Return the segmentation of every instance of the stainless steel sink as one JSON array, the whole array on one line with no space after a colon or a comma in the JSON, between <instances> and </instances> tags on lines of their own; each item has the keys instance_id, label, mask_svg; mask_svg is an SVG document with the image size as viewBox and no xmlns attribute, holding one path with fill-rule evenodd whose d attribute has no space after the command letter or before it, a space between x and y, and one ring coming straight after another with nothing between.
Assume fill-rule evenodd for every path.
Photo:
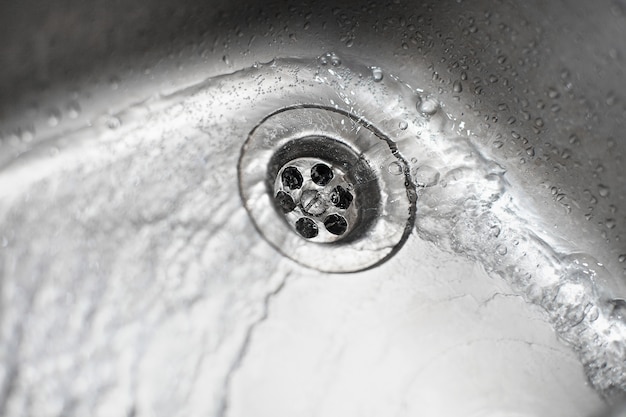
<instances>
[{"instance_id":1,"label":"stainless steel sink","mask_svg":"<svg viewBox=\"0 0 626 417\"><path fill-rule=\"evenodd\" d=\"M135 4L97 0L45 3L29 0L0 6L0 364L0 416L384 416L594 416L620 406L626 395L626 175L624 168L626 2L486 2L303 2L147 1ZM317 179L322 164L328 179ZM296 178L284 179L289 166Z\"/></svg>"}]
</instances>

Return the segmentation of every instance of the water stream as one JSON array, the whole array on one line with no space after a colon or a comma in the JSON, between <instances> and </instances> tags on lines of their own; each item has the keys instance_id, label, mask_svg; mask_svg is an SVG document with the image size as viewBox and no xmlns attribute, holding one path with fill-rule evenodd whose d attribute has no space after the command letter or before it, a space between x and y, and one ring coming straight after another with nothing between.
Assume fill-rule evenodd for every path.
<instances>
[{"instance_id":1,"label":"water stream","mask_svg":"<svg viewBox=\"0 0 626 417\"><path fill-rule=\"evenodd\" d=\"M45 344L25 346L23 342L44 333L55 340L59 355L76 351L85 363L126 343L125 334L140 346L159 336L150 333L151 325L186 326L185 315L196 307L227 324L238 320L254 324L267 305L257 303L282 287L291 264L264 244L242 208L237 183L239 148L254 125L275 110L300 104L338 108L381 130L398 145L398 150L410 164L410 173L417 187L417 214L414 231L420 239L481 264L492 275L503 279L514 293L542 308L561 339L576 351L594 388L608 399L626 393L626 304L609 284L608 272L590 256L560 245L533 210L503 165L473 143L469 121L453 120L429 93L389 73L381 63L364 64L331 53L312 59L278 59L146 100L85 126L48 137L15 160L8 162L0 173L1 264L2 286L3 301L4 356L7 364L44 356ZM45 320L31 321L23 319L59 303L73 306L71 318L53 314ZM245 339L249 328L245 324L233 339L219 337L220 330L202 342L218 353L221 345ZM96 334L123 321L125 329L116 343L102 347ZM82 395L107 389L100 378L86 378ZM232 361L217 354L202 365L225 370ZM133 303L111 306L106 301L124 299L123 292L142 293ZM206 305L200 302L206 294L223 301ZM126 278L114 286L105 278L117 274ZM19 407L5 403L12 392L5 386L2 407ZM403 175L394 160L384 168ZM254 289L244 294L236 290L239 285ZM242 250L246 253L246 263L236 261ZM142 395L129 377L130 390ZM398 256L421 257L421 253L402 253ZM280 271L262 276L251 271ZM94 373L116 373L110 369L98 369ZM68 368L82 363L67 359ZM36 360L32 369L46 365ZM81 281L80 276L102 277ZM94 255L78 259L76 253ZM197 333L197 341L208 336ZM102 312L97 305L109 306ZM236 309L223 308L234 303ZM81 300L88 293L90 301Z\"/></svg>"}]
</instances>

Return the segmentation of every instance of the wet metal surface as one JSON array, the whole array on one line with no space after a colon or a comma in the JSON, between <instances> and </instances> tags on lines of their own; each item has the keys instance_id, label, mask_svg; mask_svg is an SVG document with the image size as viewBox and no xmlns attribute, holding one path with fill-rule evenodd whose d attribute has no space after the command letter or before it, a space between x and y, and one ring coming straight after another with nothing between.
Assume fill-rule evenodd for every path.
<instances>
[{"instance_id":1,"label":"wet metal surface","mask_svg":"<svg viewBox=\"0 0 626 417\"><path fill-rule=\"evenodd\" d=\"M519 415L592 416L624 395L626 262L624 100L625 10L623 2L414 2L317 4L197 2L186 0L173 6L158 0L138 4L98 1L43 4L29 0L0 6L0 388L0 415L75 416L242 416ZM387 133L407 165L378 164L389 176L408 175L416 198L415 222L401 250L376 268L354 274L325 274L299 265L277 252L259 233L239 197L238 160L247 136L265 117L287 107L305 104L340 110ZM299 242L312 243L288 229Z\"/></svg>"}]
</instances>

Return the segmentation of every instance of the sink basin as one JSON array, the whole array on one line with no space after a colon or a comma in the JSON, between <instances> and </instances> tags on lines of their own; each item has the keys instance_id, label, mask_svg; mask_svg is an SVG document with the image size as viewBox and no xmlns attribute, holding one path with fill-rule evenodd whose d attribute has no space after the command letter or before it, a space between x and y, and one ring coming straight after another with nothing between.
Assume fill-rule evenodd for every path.
<instances>
[{"instance_id":1,"label":"sink basin","mask_svg":"<svg viewBox=\"0 0 626 417\"><path fill-rule=\"evenodd\" d=\"M137 4L96 0L41 3L28 0L0 6L0 278L1 282L0 415L75 416L406 416L598 416L626 400L626 182L624 160L626 2L431 2L302 2L148 1ZM334 169L335 180L317 180L312 165ZM285 166L300 169L302 181L284 180ZM338 203L336 191L351 193L348 202ZM315 226L298 228L302 218Z\"/></svg>"}]
</instances>

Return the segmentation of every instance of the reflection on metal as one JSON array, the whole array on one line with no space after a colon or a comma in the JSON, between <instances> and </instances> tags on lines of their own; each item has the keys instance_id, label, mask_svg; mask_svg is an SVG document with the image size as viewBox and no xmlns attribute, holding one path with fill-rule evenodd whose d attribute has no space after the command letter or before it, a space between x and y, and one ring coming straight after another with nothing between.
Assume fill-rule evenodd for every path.
<instances>
[{"instance_id":1,"label":"reflection on metal","mask_svg":"<svg viewBox=\"0 0 626 417\"><path fill-rule=\"evenodd\" d=\"M317 2L204 0L130 2L24 0L0 4L0 416L304 416L552 416L589 417L626 394L626 303L626 178L624 174L626 117L626 9L624 1L372 1ZM414 232L392 260L358 273L329 275L284 259L257 232L238 194L238 153L253 127L269 113L296 104L312 104L363 117L401 147L418 194ZM343 175L330 159L311 158L299 172L307 195L299 195L297 174L280 183L260 182L260 194L271 196L268 224L283 228L302 247L344 245L357 233L359 198L346 184L329 191L315 165L323 163L333 171L331 182ZM386 170L403 176L406 165L394 157Z\"/></svg>"}]
</instances>

